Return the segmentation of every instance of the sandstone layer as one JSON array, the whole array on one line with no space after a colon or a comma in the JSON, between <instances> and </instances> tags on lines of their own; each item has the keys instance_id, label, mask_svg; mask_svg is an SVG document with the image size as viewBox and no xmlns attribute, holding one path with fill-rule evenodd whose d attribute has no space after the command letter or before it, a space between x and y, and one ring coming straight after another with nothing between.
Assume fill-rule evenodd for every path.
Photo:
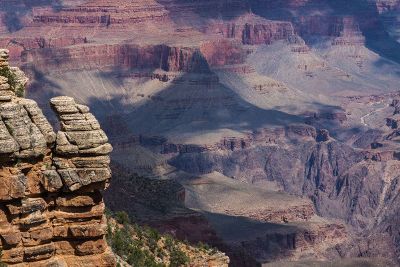
<instances>
[{"instance_id":1,"label":"sandstone layer","mask_svg":"<svg viewBox=\"0 0 400 267\"><path fill-rule=\"evenodd\" d=\"M27 79L19 69L8 67L8 50L0 50L0 202L0 247L3 252L2 261L11 266L115 266L115 260L104 239L106 224L104 213L104 205L101 191L105 189L111 176L109 165L110 160L108 155L112 149L105 134L87 106L76 104L73 98L65 97L58 97L51 99L51 104L61 123L59 132L55 133L35 101L16 96L16 91L25 87Z\"/></svg>"}]
</instances>

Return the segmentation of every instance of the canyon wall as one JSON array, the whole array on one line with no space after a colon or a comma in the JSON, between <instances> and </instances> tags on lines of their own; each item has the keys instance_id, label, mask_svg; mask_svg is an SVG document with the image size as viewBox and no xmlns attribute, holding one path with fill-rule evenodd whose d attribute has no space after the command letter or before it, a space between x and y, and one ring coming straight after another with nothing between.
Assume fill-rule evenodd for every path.
<instances>
[{"instance_id":1,"label":"canyon wall","mask_svg":"<svg viewBox=\"0 0 400 267\"><path fill-rule=\"evenodd\" d=\"M40 49L27 51L22 53L22 61L24 66L28 67L34 62L34 68L43 72L70 70L111 69L117 66L120 70L139 69L160 69L173 72L179 71L200 73L209 72L207 61L197 48L187 47L172 47L164 45L145 46L116 44L116 45L105 45L78 46L52 49Z\"/></svg>"},{"instance_id":2,"label":"canyon wall","mask_svg":"<svg viewBox=\"0 0 400 267\"><path fill-rule=\"evenodd\" d=\"M382 151L378 149L366 150L356 149L332 139L326 132L318 133L307 126L300 132L293 132L288 135L282 134L273 138L268 138L253 145L242 140L232 143L231 152L222 154L218 149L199 149L191 151L184 151L177 155L169 161L174 167L195 174L217 171L235 179L254 183L265 181L277 183L282 190L296 195L308 196L314 203L317 213L327 218L339 218L352 226L359 235L357 241L340 247L341 256L352 257L371 257L378 256L393 259L397 257L399 241L396 234L399 230L396 224L399 214L397 207L399 187L398 182L398 171L400 167L400 162L393 151ZM296 142L292 144L288 141L282 141L288 137Z\"/></svg>"},{"instance_id":3,"label":"canyon wall","mask_svg":"<svg viewBox=\"0 0 400 267\"><path fill-rule=\"evenodd\" d=\"M295 34L293 26L290 22L268 20L250 13L241 16L229 21L213 21L206 27L206 33L217 33L227 38L231 38L239 40L246 45L251 45L270 44L275 41L280 40L289 40L294 37Z\"/></svg>"},{"instance_id":4,"label":"canyon wall","mask_svg":"<svg viewBox=\"0 0 400 267\"><path fill-rule=\"evenodd\" d=\"M1 260L9 266L115 266L115 259L105 240L106 220L104 214L104 204L101 192L107 187L111 175L109 167L109 154L112 148L97 121L86 106L76 104L72 98L58 97L52 99L51 104L61 123L59 132L55 133L35 101L20 97L27 80L20 70L8 66L8 50L0 50L0 215L0 248L3 252Z\"/></svg>"},{"instance_id":5,"label":"canyon wall","mask_svg":"<svg viewBox=\"0 0 400 267\"><path fill-rule=\"evenodd\" d=\"M23 1L5 1L4 6L4 10L12 10L18 8L23 12L19 19L24 18L20 21L9 21L5 23L8 28L31 26L48 26L50 25L80 27L101 27L105 28L112 27L122 28L140 23L151 22L165 22L176 16L188 16L197 13L207 16L212 16L216 14L220 14L231 17L238 13L248 9L248 5L246 1L238 0L208 0L184 2L172 0L153 0L115 1L105 0L97 1L93 0L87 1L74 1L68 0L61 2L57 1L53 3L50 1L34 1L28 4ZM10 25L12 24L21 24L19 25Z\"/></svg>"}]
</instances>

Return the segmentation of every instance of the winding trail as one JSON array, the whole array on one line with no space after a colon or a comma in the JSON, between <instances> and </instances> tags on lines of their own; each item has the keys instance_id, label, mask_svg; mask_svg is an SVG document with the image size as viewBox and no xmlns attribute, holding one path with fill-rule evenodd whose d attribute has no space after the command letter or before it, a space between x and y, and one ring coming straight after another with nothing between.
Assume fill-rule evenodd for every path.
<instances>
[{"instance_id":1,"label":"winding trail","mask_svg":"<svg viewBox=\"0 0 400 267\"><path fill-rule=\"evenodd\" d=\"M364 126L368 126L370 125L365 122L365 119L375 113L377 113L383 110L389 106L389 104L384 104L386 105L380 108L378 108L368 113L360 118L361 122Z\"/></svg>"}]
</instances>

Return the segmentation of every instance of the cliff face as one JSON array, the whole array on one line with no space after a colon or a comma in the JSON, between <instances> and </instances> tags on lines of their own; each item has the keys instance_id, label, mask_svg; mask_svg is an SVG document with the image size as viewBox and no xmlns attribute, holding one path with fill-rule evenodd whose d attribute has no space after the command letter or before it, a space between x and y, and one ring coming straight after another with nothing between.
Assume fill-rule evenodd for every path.
<instances>
[{"instance_id":1,"label":"cliff face","mask_svg":"<svg viewBox=\"0 0 400 267\"><path fill-rule=\"evenodd\" d=\"M209 72L207 61L197 48L185 47L173 47L165 45L156 45L144 46L119 44L109 45L101 45L61 48L51 48L26 51L22 52L22 60L25 65L34 62L35 69L47 72L56 69L59 71L66 70L84 70L113 68L128 69L160 69L173 72L181 71L188 72Z\"/></svg>"},{"instance_id":2,"label":"cliff face","mask_svg":"<svg viewBox=\"0 0 400 267\"><path fill-rule=\"evenodd\" d=\"M56 134L35 101L18 97L16 93L21 94L27 80L21 70L8 67L8 50L0 50L0 202L0 247L3 251L2 261L8 265L23 266L115 266L115 260L104 239L105 229L104 205L101 191L105 189L111 176L109 165L109 154L112 148L97 121L86 106L76 104L72 98L58 97L51 99L51 105L61 121L60 131Z\"/></svg>"},{"instance_id":3,"label":"cliff face","mask_svg":"<svg viewBox=\"0 0 400 267\"><path fill-rule=\"evenodd\" d=\"M170 161L173 166L191 173L210 173L214 171L218 171L229 177L250 182L262 180L277 182L282 190L291 194L308 196L313 202L318 214L326 218L338 218L346 222L359 235L355 241L351 241L348 249L345 245L338 246L339 255L349 257L383 257L392 259L397 258L399 240L394 233L398 232L398 223L399 214L397 206L399 197L398 172L400 165L395 153L389 151L388 157L385 150L372 149L372 151L356 149L332 139L327 134L312 132L309 137L315 136L316 140L310 139L303 128L303 132L297 132L296 135L302 135L304 139L297 137L298 143L291 145L278 140L285 137L267 137L266 145L260 142L255 145L248 141L242 140L242 147L233 144L231 151L222 153L204 149L203 152L182 152ZM263 219L262 214L257 214L257 220ZM321 231L327 233L329 228ZM286 207L287 212L292 212ZM255 251L254 247L249 251Z\"/></svg>"},{"instance_id":4,"label":"cliff face","mask_svg":"<svg viewBox=\"0 0 400 267\"><path fill-rule=\"evenodd\" d=\"M227 38L231 38L239 40L245 45L249 45L270 44L275 41L280 40L289 40L294 37L295 34L293 26L290 22L285 22L268 20L254 15L255 14L246 14L229 21L215 21L211 22L206 31L209 33L218 33Z\"/></svg>"}]
</instances>

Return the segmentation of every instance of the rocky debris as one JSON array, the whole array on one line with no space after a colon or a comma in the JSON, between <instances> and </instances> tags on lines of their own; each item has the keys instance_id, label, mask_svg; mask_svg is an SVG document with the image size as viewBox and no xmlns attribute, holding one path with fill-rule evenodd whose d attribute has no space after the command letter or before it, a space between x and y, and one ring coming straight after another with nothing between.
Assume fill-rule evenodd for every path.
<instances>
[{"instance_id":1,"label":"rocky debris","mask_svg":"<svg viewBox=\"0 0 400 267\"><path fill-rule=\"evenodd\" d=\"M105 227L104 206L101 190L105 189L111 176L109 165L109 154L112 148L97 121L86 106L76 104L72 98L64 97L53 98L51 102L61 122L61 131L56 134L35 101L18 97L14 94L10 94L10 98L0 103L0 156L1 160L0 175L0 248L3 252L2 262L12 266L115 266L115 259L104 241ZM7 50L0 50L2 69L8 69ZM16 83L25 84L26 80L24 75L18 71L11 69L16 74L15 79ZM11 91L9 79L0 76L1 87Z\"/></svg>"}]
</instances>

